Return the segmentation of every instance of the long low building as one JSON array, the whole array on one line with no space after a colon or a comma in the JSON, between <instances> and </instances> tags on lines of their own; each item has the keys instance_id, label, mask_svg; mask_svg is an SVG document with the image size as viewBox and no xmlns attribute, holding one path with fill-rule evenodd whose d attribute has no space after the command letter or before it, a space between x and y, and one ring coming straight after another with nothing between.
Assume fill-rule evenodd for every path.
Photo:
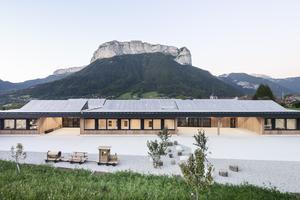
<instances>
[{"instance_id":1,"label":"long low building","mask_svg":"<svg viewBox=\"0 0 300 200\"><path fill-rule=\"evenodd\" d=\"M246 129L259 134L300 134L300 111L289 110L270 100L248 100L226 99L195 99L191 100L167 99L116 100L98 99L70 99L68 100L32 100L21 108L16 110L0 111L0 134L45 134L61 128L66 128L70 127L80 129L80 134L155 134L164 128L168 128L173 133L183 134L189 131L194 131L200 128L214 128L219 135L222 128L239 128Z\"/></svg>"}]
</instances>

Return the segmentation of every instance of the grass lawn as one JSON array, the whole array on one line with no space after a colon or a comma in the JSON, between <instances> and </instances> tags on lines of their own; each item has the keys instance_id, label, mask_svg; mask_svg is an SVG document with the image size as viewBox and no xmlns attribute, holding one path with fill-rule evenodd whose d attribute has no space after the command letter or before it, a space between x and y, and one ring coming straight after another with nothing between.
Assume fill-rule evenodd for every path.
<instances>
[{"instance_id":1,"label":"grass lawn","mask_svg":"<svg viewBox=\"0 0 300 200\"><path fill-rule=\"evenodd\" d=\"M18 174L14 163L5 161L0 161L0 200L11 199L102 199L191 199L190 195L191 191L182 178L178 177L157 176L147 175L142 175L130 172L122 172L111 174L101 173L93 174L89 171L81 170L72 170L58 169L43 165L39 166L31 165L21 165L21 174ZM275 190L264 189L249 185L235 186L214 184L208 197L203 195L202 199L213 199L244 200L267 199L273 200L284 199L297 199L293 195L281 193Z\"/></svg>"},{"instance_id":2,"label":"grass lawn","mask_svg":"<svg viewBox=\"0 0 300 200\"><path fill-rule=\"evenodd\" d=\"M142 98L156 98L160 97L160 94L158 92L154 91L150 92L147 92L142 94Z\"/></svg>"}]
</instances>

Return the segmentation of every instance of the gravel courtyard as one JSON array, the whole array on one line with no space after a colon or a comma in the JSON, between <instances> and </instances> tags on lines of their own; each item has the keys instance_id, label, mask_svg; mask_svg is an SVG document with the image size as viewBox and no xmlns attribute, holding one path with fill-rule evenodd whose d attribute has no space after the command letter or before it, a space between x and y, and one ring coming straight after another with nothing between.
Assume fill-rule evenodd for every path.
<instances>
[{"instance_id":1,"label":"gravel courtyard","mask_svg":"<svg viewBox=\"0 0 300 200\"><path fill-rule=\"evenodd\" d=\"M84 136L76 135L71 135L69 133L60 135L56 134L42 135L30 135L26 136L22 135L0 135L0 150L4 151L8 151L11 147L17 143L22 143L27 151L36 152L46 152L50 150L56 151L59 150L65 153L70 153L76 151L84 151L90 153L98 153L98 146L103 145L112 146L112 151L124 155L139 155L143 156L147 155L147 149L146 144L147 140L152 140L158 137L154 135L88 135ZM260 160L281 161L300 161L300 136L265 136L253 134L250 134L246 131L232 130L224 130L220 136L212 134L207 134L209 138L208 144L211 158L224 159ZM194 140L192 135L173 135L171 140L177 140L180 144L194 149Z\"/></svg>"},{"instance_id":2,"label":"gravel courtyard","mask_svg":"<svg viewBox=\"0 0 300 200\"><path fill-rule=\"evenodd\" d=\"M219 183L239 184L247 182L247 183L263 187L273 188L275 187L283 192L287 192L300 193L300 162L276 161L262 161L244 160L222 159L209 159L214 166L214 180ZM129 170L145 174L168 175L182 175L177 161L176 165L172 165L168 157L163 157L164 166L157 169L153 168L152 164L147 156L119 155L120 163L116 167L103 165L99 166L96 164L97 154L89 154L89 160L91 161L81 165L77 164L69 164L68 162L52 163L47 163L47 165L66 168L81 168L93 171L110 172ZM25 163L38 164L46 164L44 160L46 157L46 153L28 152ZM5 160L11 160L10 152L6 151L0 151L0 159ZM233 172L228 170L228 166L233 164L239 166L241 170L240 172ZM229 173L229 177L222 177L217 174L220 169L227 169ZM64 157L69 157L69 154L63 154Z\"/></svg>"},{"instance_id":3,"label":"gravel courtyard","mask_svg":"<svg viewBox=\"0 0 300 200\"><path fill-rule=\"evenodd\" d=\"M262 136L250 134L242 134L236 135L224 132L219 136L212 134L208 134L209 142L210 160L215 168L215 181L222 183L226 183L239 184L245 182L260 186L275 187L282 191L295 192L300 193L300 136ZM179 175L181 174L178 164L180 157L175 158L176 164L172 166L170 158L164 157L164 166L160 169L154 169L147 155L146 141L158 138L154 135L107 135L95 136L65 135L52 134L38 136L30 135L26 136L10 135L0 135L0 159L9 161L10 157L9 151L11 146L21 142L28 153L28 157L24 162L35 164L45 164L44 160L49 149L54 151L61 150L66 158L71 152L78 151L85 151L89 153L89 162L83 165L71 164L65 162L49 164L59 167L76 168L83 168L95 171L100 171L111 172L123 170L130 170L142 173L173 175ZM97 147L101 145L107 145L112 146L112 153L117 153L120 159L120 163L117 167L99 166L94 162L97 158L98 151ZM192 135L175 135L171 140L175 140L185 149L184 156L188 155L194 148L194 140ZM242 170L238 173L229 171L229 177L225 178L219 176L217 173L220 169L228 169L229 164L237 164Z\"/></svg>"}]
</instances>

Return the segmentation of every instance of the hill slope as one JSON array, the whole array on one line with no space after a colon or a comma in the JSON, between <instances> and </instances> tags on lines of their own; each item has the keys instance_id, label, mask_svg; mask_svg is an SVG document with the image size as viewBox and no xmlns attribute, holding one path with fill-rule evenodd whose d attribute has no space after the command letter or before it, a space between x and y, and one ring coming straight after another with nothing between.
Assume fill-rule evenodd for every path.
<instances>
[{"instance_id":1,"label":"hill slope","mask_svg":"<svg viewBox=\"0 0 300 200\"><path fill-rule=\"evenodd\" d=\"M8 81L4 81L0 80L0 94L3 94L12 91L24 89L29 88L36 85L50 82L55 81L61 79L65 77L70 74L64 73L66 74L56 74L50 75L44 78L35 79L17 83L13 83Z\"/></svg>"},{"instance_id":2,"label":"hill slope","mask_svg":"<svg viewBox=\"0 0 300 200\"><path fill-rule=\"evenodd\" d=\"M97 60L82 70L57 81L40 85L30 89L20 91L19 95L29 94L31 97L47 99L86 97L111 97L116 98L127 93L141 95L147 93L155 92L163 96L172 97L181 96L199 98L208 98L212 93L221 97L231 97L242 94L238 90L231 86L224 83L212 75L207 71L188 65L182 65L174 61L174 58L160 53L155 53L151 54L123 55Z\"/></svg>"},{"instance_id":3,"label":"hill slope","mask_svg":"<svg viewBox=\"0 0 300 200\"><path fill-rule=\"evenodd\" d=\"M254 94L256 90L260 84L264 84L268 85L276 96L280 96L283 94L288 94L294 92L289 88L285 87L285 85L282 85L271 79L268 79L260 77L253 76L245 73L231 73L227 75L223 75L219 76L221 80L247 94Z\"/></svg>"}]
</instances>

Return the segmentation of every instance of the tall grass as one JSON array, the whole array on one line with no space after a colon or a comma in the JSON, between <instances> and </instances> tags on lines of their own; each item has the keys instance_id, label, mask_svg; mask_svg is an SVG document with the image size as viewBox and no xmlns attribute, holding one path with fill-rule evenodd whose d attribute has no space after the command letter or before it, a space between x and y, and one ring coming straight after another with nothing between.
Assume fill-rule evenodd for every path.
<instances>
[{"instance_id":1,"label":"tall grass","mask_svg":"<svg viewBox=\"0 0 300 200\"><path fill-rule=\"evenodd\" d=\"M54 168L48 166L22 165L20 174L18 174L14 163L5 161L0 161L0 200L13 199L39 199L43 200L50 199L150 199L191 199L190 190L182 178L178 177L157 176L151 175L145 175L129 172L121 172L110 174L94 174L85 170L65 170ZM280 193L279 191L264 189L249 185L235 186L214 184L210 193L202 197L202 199L239 199L237 200L246 199L295 199L294 195Z\"/></svg>"}]
</instances>

